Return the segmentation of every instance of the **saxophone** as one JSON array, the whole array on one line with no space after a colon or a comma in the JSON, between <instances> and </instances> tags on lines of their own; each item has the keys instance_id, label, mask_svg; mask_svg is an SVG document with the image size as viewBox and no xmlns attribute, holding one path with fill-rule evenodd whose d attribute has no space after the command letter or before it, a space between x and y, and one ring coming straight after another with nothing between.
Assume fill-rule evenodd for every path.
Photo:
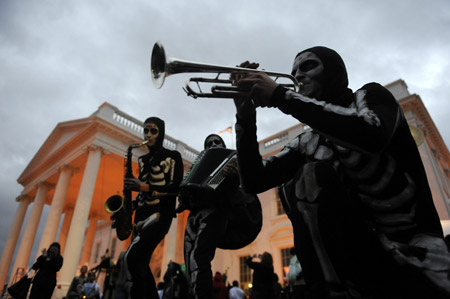
<instances>
[{"instance_id":1,"label":"saxophone","mask_svg":"<svg viewBox=\"0 0 450 299\"><path fill-rule=\"evenodd\" d=\"M111 227L116 229L117 238L122 241L128 239L133 229L132 220L133 207L132 206L132 191L123 189L123 197L119 195L115 195L111 196L106 200L105 205L105 211L111 214L111 219L113 222ZM138 144L132 144L128 147L126 155L124 161L124 178L133 178L132 167L132 150L143 146L147 144L148 140Z\"/></svg>"}]
</instances>

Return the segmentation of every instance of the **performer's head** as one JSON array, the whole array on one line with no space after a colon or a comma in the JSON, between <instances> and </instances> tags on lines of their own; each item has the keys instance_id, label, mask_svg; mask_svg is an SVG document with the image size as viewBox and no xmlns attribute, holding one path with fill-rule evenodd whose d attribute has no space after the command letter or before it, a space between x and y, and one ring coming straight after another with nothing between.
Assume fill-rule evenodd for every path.
<instances>
[{"instance_id":1,"label":"performer's head","mask_svg":"<svg viewBox=\"0 0 450 299\"><path fill-rule=\"evenodd\" d=\"M163 146L163 144L165 133L165 125L164 121L157 117L150 117L145 120L143 128L144 128L144 139L149 141L148 145L147 143L148 148L159 148Z\"/></svg>"},{"instance_id":2,"label":"performer's head","mask_svg":"<svg viewBox=\"0 0 450 299\"><path fill-rule=\"evenodd\" d=\"M293 63L292 74L297 80L303 84L300 93L309 97L337 104L344 104L339 102L350 95L351 91L348 87L348 78L345 65L340 55L334 50L322 46L318 46L304 50L297 54Z\"/></svg>"},{"instance_id":3,"label":"performer's head","mask_svg":"<svg viewBox=\"0 0 450 299\"><path fill-rule=\"evenodd\" d=\"M223 140L219 135L215 134L210 134L210 135L206 137L204 144L204 149L215 148L226 148L225 142Z\"/></svg>"},{"instance_id":4,"label":"performer's head","mask_svg":"<svg viewBox=\"0 0 450 299\"><path fill-rule=\"evenodd\" d=\"M49 247L47 251L49 255L54 256L56 256L60 254L60 250L61 248L59 243L57 242L53 242Z\"/></svg>"}]
</instances>

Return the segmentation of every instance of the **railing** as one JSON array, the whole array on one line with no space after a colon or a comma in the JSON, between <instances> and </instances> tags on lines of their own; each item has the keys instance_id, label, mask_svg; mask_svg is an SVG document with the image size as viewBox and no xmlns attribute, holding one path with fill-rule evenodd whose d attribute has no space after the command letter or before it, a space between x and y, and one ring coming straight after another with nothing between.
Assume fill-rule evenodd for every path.
<instances>
[{"instance_id":1,"label":"railing","mask_svg":"<svg viewBox=\"0 0 450 299\"><path fill-rule=\"evenodd\" d=\"M128 118L124 115L119 113L121 112L120 111L116 111L113 116L113 120L114 120L120 124L127 127L136 132L142 134L143 132L143 123L139 121L134 121L136 120Z\"/></svg>"},{"instance_id":2,"label":"railing","mask_svg":"<svg viewBox=\"0 0 450 299\"><path fill-rule=\"evenodd\" d=\"M112 123L116 123L121 126L126 128L129 132L142 139L143 131L143 122L121 111L116 107L106 102L99 107L99 108L94 114L99 116L108 121ZM166 148L173 150L177 150L179 146L182 157L188 161L193 162L197 156L199 152L196 150L173 138L167 135L166 134L163 144Z\"/></svg>"},{"instance_id":3,"label":"railing","mask_svg":"<svg viewBox=\"0 0 450 299\"><path fill-rule=\"evenodd\" d=\"M288 139L288 134L286 131L286 133L276 136L272 139L264 143L264 148L267 148L274 145L279 143Z\"/></svg>"}]
</instances>

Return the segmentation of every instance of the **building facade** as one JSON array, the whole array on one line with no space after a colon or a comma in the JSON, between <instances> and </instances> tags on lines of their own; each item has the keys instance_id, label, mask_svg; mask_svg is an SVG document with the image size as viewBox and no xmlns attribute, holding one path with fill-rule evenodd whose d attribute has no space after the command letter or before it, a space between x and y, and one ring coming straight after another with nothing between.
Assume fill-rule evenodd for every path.
<instances>
[{"instance_id":1,"label":"building facade","mask_svg":"<svg viewBox=\"0 0 450 299\"><path fill-rule=\"evenodd\" d=\"M17 199L18 207L0 263L0 283L5 282L9 271L11 281L21 273L19 269L26 269L33 242L39 241L39 248L45 248L58 237L65 261L58 277L58 287L54 297L59 298L64 296L69 284L81 265L96 266L101 262L101 257L107 253L116 261L121 251L128 247L129 241L119 242L110 226L109 214L104 211L104 201L111 195L122 193L124 155L128 146L142 141L142 122L128 115L108 103L103 103L91 117L58 124L17 181L25 187ZM256 253L270 252L274 260L274 269L283 285L289 258L289 251L293 246L293 233L291 224L283 210L276 189L272 189L258 195L263 211L263 226L257 238L246 247L236 250L218 250L212 264L213 272L226 273L229 283L237 279L245 289L251 281L251 272L244 262L246 257ZM418 146L427 174L436 207L446 235L450 232L450 154L437 129L418 95L409 93L404 80L398 80L386 86L394 95L402 107ZM174 220L168 234L155 251L150 265L156 280L161 281L169 261L184 264L183 251L184 232L189 211L184 211ZM292 139L309 128L302 123L259 141L260 152L264 156L276 154ZM190 168L198 152L182 142L166 136L165 147L178 150L182 154L185 171ZM34 240L44 204L50 205L50 211L45 223L44 233L41 240ZM32 205L28 222L23 224L27 208ZM143 149L135 149L134 157L144 154ZM13 264L11 260L16 246L19 250ZM20 230L25 224L23 237L18 241ZM137 175L136 162L133 167Z\"/></svg>"}]
</instances>

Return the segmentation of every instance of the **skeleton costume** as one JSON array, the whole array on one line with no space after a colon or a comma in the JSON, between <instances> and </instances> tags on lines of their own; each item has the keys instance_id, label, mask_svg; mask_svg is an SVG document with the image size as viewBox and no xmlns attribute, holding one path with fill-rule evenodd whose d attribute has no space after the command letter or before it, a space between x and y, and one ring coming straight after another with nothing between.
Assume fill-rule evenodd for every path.
<instances>
[{"instance_id":1,"label":"skeleton costume","mask_svg":"<svg viewBox=\"0 0 450 299\"><path fill-rule=\"evenodd\" d=\"M315 100L279 86L273 92L270 105L310 126L311 130L300 135L291 141L279 154L263 159L259 153L256 132L256 113L244 118L237 117L236 129L238 158L241 181L246 192L259 193L274 187L284 184L281 193L286 195L283 205L293 225L295 249L301 263L309 291L313 298L448 298L450 294L450 258L444 243L442 230L418 150L400 107L390 92L377 83L369 83L354 93L349 89L345 66L340 56L333 50L323 47L315 47L299 53L311 52L317 56L323 70L316 77L323 91Z\"/></svg>"},{"instance_id":2,"label":"skeleton costume","mask_svg":"<svg viewBox=\"0 0 450 299\"><path fill-rule=\"evenodd\" d=\"M234 198L229 195L236 191L239 185L239 179L236 172L236 177L228 179L227 187L223 188L221 192L211 192L203 190L199 190L195 193L192 189L186 194L182 194L182 200L186 202L190 210L185 231L184 250L186 269L187 274L189 275L193 292L196 299L207 299L214 298L213 285L213 275L211 269L211 261L213 260L219 240L223 238L227 227L228 219L231 209L230 198ZM204 145L205 149L217 147L221 147L225 148L225 144L223 140L219 135L211 134L205 140Z\"/></svg>"},{"instance_id":3,"label":"skeleton costume","mask_svg":"<svg viewBox=\"0 0 450 299\"><path fill-rule=\"evenodd\" d=\"M154 123L160 131L155 145L149 148L149 153L139 157L139 180L146 183L150 186L150 192L139 192L134 204L136 209L134 221L135 225L133 233L133 239L128 249L125 254L124 263L127 270L127 287L131 293L131 298L135 299L150 298L159 298L152 273L149 267L151 257L154 250L169 230L172 220L175 215L176 194L183 175L183 165L180 153L176 151L169 150L163 147L165 125L163 120L155 117L151 117L144 122L147 123Z\"/></svg>"}]
</instances>

